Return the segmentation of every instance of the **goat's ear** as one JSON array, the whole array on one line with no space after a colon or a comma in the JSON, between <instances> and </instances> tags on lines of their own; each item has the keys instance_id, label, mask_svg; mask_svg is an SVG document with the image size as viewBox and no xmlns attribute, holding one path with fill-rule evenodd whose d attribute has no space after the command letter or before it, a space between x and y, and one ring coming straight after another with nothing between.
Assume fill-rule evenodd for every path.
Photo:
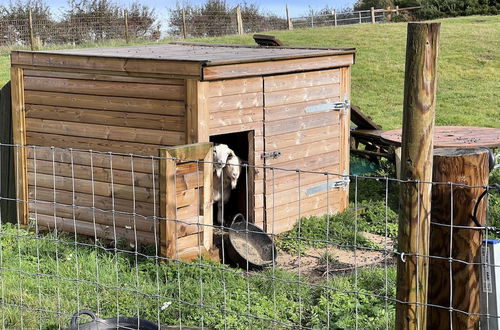
<instances>
[{"instance_id":1,"label":"goat's ear","mask_svg":"<svg viewBox=\"0 0 500 330\"><path fill-rule=\"evenodd\" d=\"M233 150L230 150L228 154L228 155L227 159L229 160L235 157L236 157L236 156Z\"/></svg>"}]
</instances>

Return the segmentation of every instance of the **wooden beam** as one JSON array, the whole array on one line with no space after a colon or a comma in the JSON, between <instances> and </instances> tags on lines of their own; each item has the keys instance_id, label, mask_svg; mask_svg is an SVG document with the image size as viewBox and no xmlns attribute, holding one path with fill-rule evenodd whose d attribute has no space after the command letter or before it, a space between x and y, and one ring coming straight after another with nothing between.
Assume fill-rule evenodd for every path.
<instances>
[{"instance_id":1,"label":"wooden beam","mask_svg":"<svg viewBox=\"0 0 500 330\"><path fill-rule=\"evenodd\" d=\"M186 123L187 124L186 131L186 140L188 144L203 142L209 142L209 131L208 127L209 117L207 104L208 86L208 82L205 82L189 79L186 82L186 116L187 114Z\"/></svg>"},{"instance_id":2,"label":"wooden beam","mask_svg":"<svg viewBox=\"0 0 500 330\"><path fill-rule=\"evenodd\" d=\"M357 127L357 129L372 130L380 130L383 128L382 127L374 122L372 118L364 114L359 107L355 105L351 105L351 120Z\"/></svg>"},{"instance_id":3,"label":"wooden beam","mask_svg":"<svg viewBox=\"0 0 500 330\"><path fill-rule=\"evenodd\" d=\"M201 72L201 63L198 61L185 61L165 60L116 57L109 57L85 55L63 54L57 54L41 52L13 51L11 56L12 64L17 66L38 67L46 67L62 69L69 69L86 70L92 70L97 73L122 72L129 74L135 73L150 74L193 76L199 77Z\"/></svg>"},{"instance_id":4,"label":"wooden beam","mask_svg":"<svg viewBox=\"0 0 500 330\"><path fill-rule=\"evenodd\" d=\"M398 258L397 275L396 329L426 329L426 312L428 267L429 235L431 204L431 184L420 182L432 182L432 161L434 124L436 101L437 75L437 65L440 23L409 23L408 29L403 114L403 137L401 179L407 182L401 184L401 208L399 221L398 244L398 251L405 254L405 258Z\"/></svg>"},{"instance_id":5,"label":"wooden beam","mask_svg":"<svg viewBox=\"0 0 500 330\"><path fill-rule=\"evenodd\" d=\"M488 185L489 169L489 152L485 149L466 149L444 148L435 150L433 169L433 182L450 182L456 185L440 184L432 186L432 222L430 234L430 242L429 255L438 258L431 258L429 264L429 277L433 281L429 283L428 304L441 307L428 307L427 329L449 329L450 323L456 329L479 329L479 324L481 279L480 274L480 252L484 231L475 229L476 225L472 219L476 202L484 191L483 187ZM487 197L479 205L477 218L482 227L486 225ZM457 310L450 313L448 307L452 307ZM453 262L448 261L449 257L453 258ZM451 229L450 226L459 226ZM450 282L450 273L452 277Z\"/></svg>"},{"instance_id":6,"label":"wooden beam","mask_svg":"<svg viewBox=\"0 0 500 330\"><path fill-rule=\"evenodd\" d=\"M177 248L177 222L173 221L177 219L176 195L176 163L173 156L169 154L166 149L160 149L160 208L159 206L161 219L159 224L160 230L161 255L170 258L176 258Z\"/></svg>"},{"instance_id":7,"label":"wooden beam","mask_svg":"<svg viewBox=\"0 0 500 330\"><path fill-rule=\"evenodd\" d=\"M214 80L241 77L245 77L266 75L278 73L287 73L308 71L313 70L328 69L340 67L349 66L354 63L354 54L341 54L329 56L320 56L312 58L302 58L283 60L259 61L261 62L231 64L207 66L203 67L203 80Z\"/></svg>"},{"instance_id":8,"label":"wooden beam","mask_svg":"<svg viewBox=\"0 0 500 330\"><path fill-rule=\"evenodd\" d=\"M350 121L351 112L349 107L346 112L340 111L339 110L340 122L340 174L349 174L350 170L349 168L350 162ZM351 95L351 66L341 68L341 86L340 95L341 101L348 100L350 105ZM340 207L342 211L349 206L349 189L346 189L342 195Z\"/></svg>"},{"instance_id":9,"label":"wooden beam","mask_svg":"<svg viewBox=\"0 0 500 330\"><path fill-rule=\"evenodd\" d=\"M213 243L213 220L212 203L213 165L213 152L206 152L203 165L203 187L202 210L203 221L204 227L200 229L203 231L203 246L207 251L211 250Z\"/></svg>"},{"instance_id":10,"label":"wooden beam","mask_svg":"<svg viewBox=\"0 0 500 330\"><path fill-rule=\"evenodd\" d=\"M26 139L25 109L24 92L24 87L23 70L16 67L11 67L11 88L13 141L16 146L14 152L14 159L16 178L16 183L17 209L18 221L22 224L28 224L28 191L27 168Z\"/></svg>"}]
</instances>

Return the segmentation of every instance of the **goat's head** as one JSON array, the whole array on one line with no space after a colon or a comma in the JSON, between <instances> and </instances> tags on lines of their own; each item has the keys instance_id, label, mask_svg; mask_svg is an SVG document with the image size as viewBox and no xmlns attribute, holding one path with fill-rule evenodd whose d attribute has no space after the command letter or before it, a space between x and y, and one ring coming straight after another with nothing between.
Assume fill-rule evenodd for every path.
<instances>
[{"instance_id":1,"label":"goat's head","mask_svg":"<svg viewBox=\"0 0 500 330\"><path fill-rule=\"evenodd\" d=\"M229 148L226 144L219 144L213 147L213 154L214 170L218 178L219 177L220 178L222 174L222 171L226 164L229 155L234 155L234 151Z\"/></svg>"},{"instance_id":2,"label":"goat's head","mask_svg":"<svg viewBox=\"0 0 500 330\"><path fill-rule=\"evenodd\" d=\"M231 188L234 189L236 188L237 181L240 175L241 169L241 163L239 157L233 153L228 156L228 157L226 165L224 169L225 174L231 181Z\"/></svg>"}]
</instances>

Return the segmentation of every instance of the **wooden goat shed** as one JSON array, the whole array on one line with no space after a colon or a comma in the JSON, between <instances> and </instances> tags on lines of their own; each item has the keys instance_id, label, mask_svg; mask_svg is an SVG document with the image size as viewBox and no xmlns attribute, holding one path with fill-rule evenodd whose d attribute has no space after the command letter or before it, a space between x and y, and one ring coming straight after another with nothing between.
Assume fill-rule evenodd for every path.
<instances>
[{"instance_id":1,"label":"wooden goat shed","mask_svg":"<svg viewBox=\"0 0 500 330\"><path fill-rule=\"evenodd\" d=\"M231 205L233 213L240 212L269 233L278 233L291 229L299 217L343 210L348 205L348 190L331 184L343 178L306 172L315 171L347 174L349 165L349 122L350 75L355 53L354 49L296 47L274 47L189 43L174 43L162 45L32 52L15 50L11 56L12 103L14 143L23 147L16 151L17 198L26 202L18 205L19 220L25 224L35 220L40 225L100 237L121 238L146 244L161 244L163 255L187 258L199 250L200 245L208 251L212 245L212 215L210 199L212 147L209 142L228 144L249 166L244 168ZM262 166L297 169L303 172L266 169ZM180 222L155 221L159 218L175 219ZM201 161L197 163L181 161L188 158Z\"/></svg>"}]
</instances>

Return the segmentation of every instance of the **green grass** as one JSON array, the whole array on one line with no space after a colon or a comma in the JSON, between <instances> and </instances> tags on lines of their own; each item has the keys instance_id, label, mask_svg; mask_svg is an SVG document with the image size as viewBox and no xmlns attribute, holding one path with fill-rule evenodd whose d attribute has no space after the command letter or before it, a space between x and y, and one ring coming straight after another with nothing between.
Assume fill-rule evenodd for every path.
<instances>
[{"instance_id":1,"label":"green grass","mask_svg":"<svg viewBox=\"0 0 500 330\"><path fill-rule=\"evenodd\" d=\"M9 69L10 65L10 61L9 56L8 56L2 55L4 56L0 56L0 86L2 86L7 82L10 80L10 73Z\"/></svg>"},{"instance_id":2,"label":"green grass","mask_svg":"<svg viewBox=\"0 0 500 330\"><path fill-rule=\"evenodd\" d=\"M500 60L498 56L498 48L500 44L500 16L473 16L461 18L454 18L438 20L441 24L438 89L436 119L436 125L469 125L493 127L500 127L500 117L498 113L500 106L498 87L500 83ZM361 25L272 32L280 39L290 45L328 46L337 47L353 47L357 49L356 62L352 70L352 103L358 105L386 129L401 128L405 61L406 33L406 23L393 23L389 24ZM214 38L209 41L228 43L254 43L250 35Z\"/></svg>"},{"instance_id":3,"label":"green grass","mask_svg":"<svg viewBox=\"0 0 500 330\"><path fill-rule=\"evenodd\" d=\"M100 317L137 316L157 322L158 314L162 325L178 325L180 321L185 326L204 326L209 328L248 329L288 328L292 324L318 328L325 328L329 322L332 329L349 328L356 322L353 315L357 302L354 290L361 292L358 303L359 325L364 329L379 329L387 321L392 324L394 306L390 302L386 309L385 300L372 295L385 296L385 280L387 274L389 298L394 296L395 269L389 267L386 272L382 269L359 269L357 281L353 275L337 276L314 286L296 274L277 269L248 274L217 263L206 261L188 263L156 261L147 250L135 260L133 254L105 251L100 247L75 245L73 236L49 234L37 236L31 231L20 230L6 224L1 229L0 241L1 245L0 256L2 271L1 290L3 304L0 319L3 328L13 329L21 327L51 329L68 326L71 314L80 309L98 310ZM171 306L162 311L160 306L169 301ZM272 324L273 319L284 324ZM85 238L80 243L90 243Z\"/></svg>"}]
</instances>

